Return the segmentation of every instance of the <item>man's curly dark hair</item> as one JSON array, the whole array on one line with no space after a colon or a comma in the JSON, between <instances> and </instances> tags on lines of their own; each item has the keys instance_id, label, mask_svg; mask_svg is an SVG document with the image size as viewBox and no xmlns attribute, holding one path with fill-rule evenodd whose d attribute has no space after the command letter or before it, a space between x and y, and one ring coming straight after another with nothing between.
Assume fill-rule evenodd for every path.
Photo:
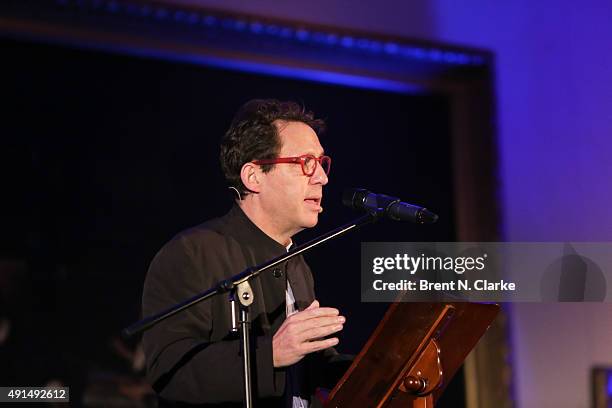
<instances>
[{"instance_id":1,"label":"man's curly dark hair","mask_svg":"<svg viewBox=\"0 0 612 408\"><path fill-rule=\"evenodd\" d=\"M221 140L220 159L222 170L229 186L236 188L243 197L250 192L243 184L240 175L241 169L244 164L253 160L270 159L278 157L281 147L280 139L275 121L287 121L302 122L308 125L319 135L326 128L323 120L315 118L313 113L305 110L303 106L291 101L280 101L273 99L254 99L244 104L235 115L229 128ZM262 171L269 172L274 165L262 165Z\"/></svg>"}]
</instances>

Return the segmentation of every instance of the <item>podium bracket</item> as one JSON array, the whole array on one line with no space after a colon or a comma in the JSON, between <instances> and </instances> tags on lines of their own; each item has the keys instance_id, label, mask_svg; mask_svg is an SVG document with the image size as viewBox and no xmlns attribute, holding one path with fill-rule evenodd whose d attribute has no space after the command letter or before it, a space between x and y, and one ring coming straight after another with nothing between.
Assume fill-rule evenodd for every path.
<instances>
[{"instance_id":1,"label":"podium bracket","mask_svg":"<svg viewBox=\"0 0 612 408\"><path fill-rule=\"evenodd\" d=\"M400 391L408 393L417 396L427 396L442 386L443 382L443 370L440 355L440 348L435 339L430 339L426 347L411 370L405 376L403 380L398 387Z\"/></svg>"}]
</instances>

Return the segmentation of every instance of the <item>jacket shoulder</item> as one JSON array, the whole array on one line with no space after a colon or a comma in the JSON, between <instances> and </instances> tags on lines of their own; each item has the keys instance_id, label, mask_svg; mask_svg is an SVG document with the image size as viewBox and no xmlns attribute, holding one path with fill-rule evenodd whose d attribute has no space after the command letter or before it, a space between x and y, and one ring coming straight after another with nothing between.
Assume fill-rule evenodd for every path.
<instances>
[{"instance_id":1,"label":"jacket shoulder","mask_svg":"<svg viewBox=\"0 0 612 408\"><path fill-rule=\"evenodd\" d=\"M208 220L200 224L179 232L162 247L162 251L168 248L179 247L183 248L188 252L208 252L207 250L214 250L221 246L226 246L231 239L231 224L229 214Z\"/></svg>"}]
</instances>

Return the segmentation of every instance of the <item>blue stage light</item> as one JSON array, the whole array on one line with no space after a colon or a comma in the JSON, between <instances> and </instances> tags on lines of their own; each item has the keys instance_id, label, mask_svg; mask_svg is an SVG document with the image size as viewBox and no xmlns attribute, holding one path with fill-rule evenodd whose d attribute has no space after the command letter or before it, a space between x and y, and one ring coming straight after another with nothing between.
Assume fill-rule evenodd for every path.
<instances>
[{"instance_id":1,"label":"blue stage light","mask_svg":"<svg viewBox=\"0 0 612 408\"><path fill-rule=\"evenodd\" d=\"M386 43L384 47L385 52L389 54L397 54L399 50L399 48L398 44L394 43Z\"/></svg>"},{"instance_id":2,"label":"blue stage light","mask_svg":"<svg viewBox=\"0 0 612 408\"><path fill-rule=\"evenodd\" d=\"M224 35L240 36L248 42L248 37L263 34L272 38L265 39L273 47L273 41L282 42L281 52L297 53L302 51L302 44L308 45L308 59L327 61L331 51L346 49L341 55L342 69L361 66L364 57L376 57L376 64L394 66L394 72L402 67L397 67L398 59L415 60L451 65L483 65L487 63L486 56L475 53L465 53L428 46L418 46L376 39L365 36L339 35L333 32L321 30L311 31L305 28L293 28L289 26L251 21L234 17L218 17L213 14L202 14L188 9L157 7L128 2L122 3L115 0L54 0L59 4L70 6L74 5L86 9L99 5L102 11L113 13L123 13L131 18L146 17L150 16L173 24L190 25L200 24L203 26L192 29L201 32L200 40L224 43ZM335 72L327 70L285 66L205 56L183 55L179 52L143 49L133 45L114 45L100 47L130 54L143 55L232 69L248 72L363 88L405 93L421 92L418 86L386 79ZM290 41L299 46L293 48Z\"/></svg>"},{"instance_id":3,"label":"blue stage light","mask_svg":"<svg viewBox=\"0 0 612 408\"><path fill-rule=\"evenodd\" d=\"M354 43L355 42L353 38L349 36L344 36L341 40L341 45L344 47L349 48L353 47Z\"/></svg>"},{"instance_id":4,"label":"blue stage light","mask_svg":"<svg viewBox=\"0 0 612 408\"><path fill-rule=\"evenodd\" d=\"M257 22L253 22L250 24L250 28L251 32L258 34L262 32L263 30L263 26L261 23Z\"/></svg>"},{"instance_id":5,"label":"blue stage light","mask_svg":"<svg viewBox=\"0 0 612 408\"><path fill-rule=\"evenodd\" d=\"M429 55L428 56L430 60L435 61L441 61L443 56L442 52L439 50L433 49L429 51Z\"/></svg>"},{"instance_id":6,"label":"blue stage light","mask_svg":"<svg viewBox=\"0 0 612 408\"><path fill-rule=\"evenodd\" d=\"M310 35L309 31L302 29L300 29L296 31L296 38L301 41L305 41L309 39Z\"/></svg>"},{"instance_id":7,"label":"blue stage light","mask_svg":"<svg viewBox=\"0 0 612 408\"><path fill-rule=\"evenodd\" d=\"M332 32L320 31L312 32L304 28L295 28L273 24L227 17L221 19L213 14L207 14L203 16L191 10L177 8L167 9L161 6L155 9L150 6L127 2L123 3L116 0L54 0L57 4L68 7L74 5L84 9L102 9L114 14L122 13L132 17L147 17L152 15L156 20L169 20L176 24L184 24L195 25L200 23L210 30L215 29L236 32L242 32L248 29L248 33L257 34L263 33L284 40L305 43L313 46L315 52L317 47L340 47L350 49L351 53L384 54L410 60L420 60L453 65L487 65L487 58L482 55L447 51L433 47L418 47L391 42L386 42L362 36L356 38L350 35L339 35ZM223 36L223 32L215 33L215 38L220 40ZM330 51L326 48L319 48L323 54Z\"/></svg>"},{"instance_id":8,"label":"blue stage light","mask_svg":"<svg viewBox=\"0 0 612 408\"><path fill-rule=\"evenodd\" d=\"M233 28L238 31L243 31L247 28L247 24L245 21L241 20L236 20L234 23L234 24Z\"/></svg>"},{"instance_id":9,"label":"blue stage light","mask_svg":"<svg viewBox=\"0 0 612 408\"><path fill-rule=\"evenodd\" d=\"M294 34L294 30L288 27L283 27L280 31L279 35L283 38L291 38Z\"/></svg>"},{"instance_id":10,"label":"blue stage light","mask_svg":"<svg viewBox=\"0 0 612 408\"><path fill-rule=\"evenodd\" d=\"M272 35L276 35L279 31L279 27L275 25L267 25L265 29L267 34Z\"/></svg>"},{"instance_id":11,"label":"blue stage light","mask_svg":"<svg viewBox=\"0 0 612 408\"><path fill-rule=\"evenodd\" d=\"M206 15L203 19L203 23L207 26L214 26L217 22L217 21L216 17L210 15Z\"/></svg>"}]
</instances>

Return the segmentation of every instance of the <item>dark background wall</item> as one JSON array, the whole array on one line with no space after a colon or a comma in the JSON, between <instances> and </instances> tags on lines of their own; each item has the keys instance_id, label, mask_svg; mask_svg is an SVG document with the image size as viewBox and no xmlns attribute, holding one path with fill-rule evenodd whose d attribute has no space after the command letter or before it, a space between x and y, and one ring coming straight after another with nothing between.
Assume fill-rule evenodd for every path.
<instances>
[{"instance_id":1,"label":"dark background wall","mask_svg":"<svg viewBox=\"0 0 612 408\"><path fill-rule=\"evenodd\" d=\"M111 347L120 329L140 317L139 304L146 267L158 249L178 231L224 213L232 203L218 164L218 142L239 105L252 98L270 97L297 100L328 121L328 131L320 140L333 160L330 182L325 189L324 210L317 230L302 232L296 239L302 242L358 216L340 204L344 187L359 186L401 197L407 201L426 205L440 215L440 223L426 227L382 221L306 255L316 277L318 295L322 304L338 307L348 318L339 350L357 354L388 305L359 303L359 243L366 241L455 241L449 101L442 95L400 94L220 70L186 64L3 40L4 75L1 80L2 97L10 112L2 123L2 170L8 175L3 206L0 252L3 258L22 262L20 272L9 286L5 312L14 323L4 357L13 370L3 370L5 384L41 383L59 377L80 392L95 373L126 370L126 364ZM461 378L457 389L461 400Z\"/></svg>"}]
</instances>

